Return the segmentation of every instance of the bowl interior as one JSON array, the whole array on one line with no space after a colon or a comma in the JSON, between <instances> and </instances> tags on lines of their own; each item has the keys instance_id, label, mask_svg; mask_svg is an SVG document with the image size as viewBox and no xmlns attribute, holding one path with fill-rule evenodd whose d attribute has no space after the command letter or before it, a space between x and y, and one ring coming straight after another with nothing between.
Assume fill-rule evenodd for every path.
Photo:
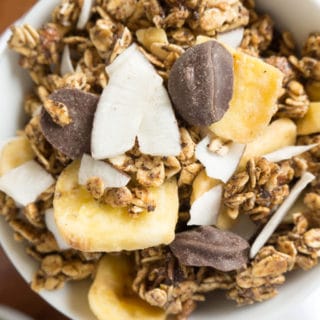
<instances>
[{"instance_id":1,"label":"bowl interior","mask_svg":"<svg viewBox=\"0 0 320 320\"><path fill-rule=\"evenodd\" d=\"M224 294L214 293L208 296L207 302L202 303L190 319L197 320L214 317L221 320L246 320L251 317L262 319L283 319L286 315L293 319L298 319L302 314L295 309L312 294L320 295L320 286L316 283L320 277L320 268L316 268L306 273L298 272L289 275L286 284L280 288L280 294L275 298L264 303L242 308L236 308L234 302L226 301ZM0 142L15 135L17 129L21 128L24 120L22 106L24 95L30 89L31 81L23 70L18 66L18 57L5 48L0 58L0 94L2 101L0 105ZM280 0L257 0L259 7L264 11L271 13L278 25L293 32L296 40L301 44L309 32L320 30L320 22L318 18L320 11L319 1L313 0ZM87 300L87 293L90 284L89 280L76 283L69 283L63 289L52 292L40 292L42 297L57 309L72 319L83 320L94 320L95 318L90 311ZM0 242L13 264L27 282L31 281L33 273L36 269L36 264L25 252L23 245L14 241L12 232L4 221L0 218ZM57 0L39 1L35 7L23 18L24 22L28 23L35 27L41 26L48 18L52 9L61 1ZM307 308L304 312L306 319L314 319L312 308ZM308 311L311 316L307 317Z\"/></svg>"}]
</instances>

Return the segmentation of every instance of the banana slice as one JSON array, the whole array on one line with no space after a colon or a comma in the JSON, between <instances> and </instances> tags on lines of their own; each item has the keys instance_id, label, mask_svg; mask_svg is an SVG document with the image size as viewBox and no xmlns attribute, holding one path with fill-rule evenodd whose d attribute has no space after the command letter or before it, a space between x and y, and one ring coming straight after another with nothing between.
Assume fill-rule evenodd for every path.
<instances>
[{"instance_id":1,"label":"banana slice","mask_svg":"<svg viewBox=\"0 0 320 320\"><path fill-rule=\"evenodd\" d=\"M127 256L113 256L105 255L99 263L95 279L90 289L88 297L91 310L99 320L163 320L166 318L163 310L151 306L141 299L134 293L131 290L133 278L130 273L132 270L132 262Z\"/></svg>"},{"instance_id":2,"label":"banana slice","mask_svg":"<svg viewBox=\"0 0 320 320\"><path fill-rule=\"evenodd\" d=\"M21 136L14 138L4 145L3 149L0 152L0 176L4 175L4 174L13 169L33 159L34 159L35 155L28 140L25 136Z\"/></svg>"},{"instance_id":3,"label":"banana slice","mask_svg":"<svg viewBox=\"0 0 320 320\"><path fill-rule=\"evenodd\" d=\"M150 189L156 202L156 209L152 212L143 212L134 218L130 216L125 208L113 208L95 201L86 189L78 184L78 179L79 161L75 161L63 171L58 180L56 187L54 202L54 212L55 218L59 231L67 243L73 248L87 252L114 252L124 250L134 250L141 249L162 244L168 244L173 241L175 234L175 228L178 217L178 209L179 203L178 199L177 184L175 180L170 180L158 188L154 188Z\"/></svg>"}]
</instances>

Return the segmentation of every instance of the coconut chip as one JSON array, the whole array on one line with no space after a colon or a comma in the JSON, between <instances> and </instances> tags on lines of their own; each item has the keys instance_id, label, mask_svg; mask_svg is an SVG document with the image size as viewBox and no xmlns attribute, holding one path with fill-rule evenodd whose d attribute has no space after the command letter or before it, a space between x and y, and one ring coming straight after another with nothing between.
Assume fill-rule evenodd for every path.
<instances>
[{"instance_id":1,"label":"coconut chip","mask_svg":"<svg viewBox=\"0 0 320 320\"><path fill-rule=\"evenodd\" d=\"M207 175L212 178L222 180L220 181L227 182L235 171L245 150L245 144L231 143L229 144L226 154L220 154L217 152L211 152L209 149L210 139L207 135L196 147L196 157L205 167Z\"/></svg>"},{"instance_id":2,"label":"coconut chip","mask_svg":"<svg viewBox=\"0 0 320 320\"><path fill-rule=\"evenodd\" d=\"M32 160L10 171L3 175L0 179L0 190L4 192L15 200L19 204L25 206L30 203L35 201L40 194L46 190L55 183L55 181L52 176L45 171L38 163Z\"/></svg>"},{"instance_id":3,"label":"coconut chip","mask_svg":"<svg viewBox=\"0 0 320 320\"><path fill-rule=\"evenodd\" d=\"M74 73L75 71L74 67L73 66L71 58L70 49L68 45L65 45L62 56L61 63L60 72L62 76L69 73Z\"/></svg>"},{"instance_id":4,"label":"coconut chip","mask_svg":"<svg viewBox=\"0 0 320 320\"><path fill-rule=\"evenodd\" d=\"M258 252L264 245L276 229L283 219L300 194L306 187L309 183L315 179L314 175L308 172L305 172L296 184L292 189L289 195L262 230L253 243L250 250L250 258L254 258Z\"/></svg>"},{"instance_id":5,"label":"coconut chip","mask_svg":"<svg viewBox=\"0 0 320 320\"><path fill-rule=\"evenodd\" d=\"M284 147L273 152L265 155L263 157L269 161L272 162L278 162L289 159L310 150L318 145L316 142L315 144L298 146L292 146Z\"/></svg>"},{"instance_id":6,"label":"coconut chip","mask_svg":"<svg viewBox=\"0 0 320 320\"><path fill-rule=\"evenodd\" d=\"M130 180L129 176L119 171L106 162L95 160L90 156L85 154L82 158L79 173L79 184L84 185L88 182L90 178L94 177L98 177L103 180L104 188L120 188L126 186Z\"/></svg>"},{"instance_id":7,"label":"coconut chip","mask_svg":"<svg viewBox=\"0 0 320 320\"><path fill-rule=\"evenodd\" d=\"M83 3L80 14L77 24L77 29L83 29L86 25L90 18L91 10L94 3L94 0L83 0Z\"/></svg>"},{"instance_id":8,"label":"coconut chip","mask_svg":"<svg viewBox=\"0 0 320 320\"><path fill-rule=\"evenodd\" d=\"M187 225L214 225L216 224L220 209L223 188L221 184L214 187L205 193L194 202L191 207L190 212L190 219Z\"/></svg>"},{"instance_id":9,"label":"coconut chip","mask_svg":"<svg viewBox=\"0 0 320 320\"><path fill-rule=\"evenodd\" d=\"M45 222L48 229L53 235L61 251L62 250L67 250L71 248L62 237L59 231L54 218L54 209L51 208L51 209L46 210L45 215Z\"/></svg>"}]
</instances>

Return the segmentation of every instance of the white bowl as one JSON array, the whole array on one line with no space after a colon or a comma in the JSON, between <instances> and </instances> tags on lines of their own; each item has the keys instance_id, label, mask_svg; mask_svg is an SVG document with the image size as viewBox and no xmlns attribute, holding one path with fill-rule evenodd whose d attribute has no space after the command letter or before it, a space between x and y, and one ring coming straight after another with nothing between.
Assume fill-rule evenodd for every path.
<instances>
[{"instance_id":1,"label":"white bowl","mask_svg":"<svg viewBox=\"0 0 320 320\"><path fill-rule=\"evenodd\" d=\"M298 272L289 275L288 280L279 290L279 295L275 298L266 302L247 307L237 308L234 303L226 300L223 293L219 292L209 295L206 303L200 304L198 309L190 319L197 320L205 320L213 318L221 320L245 320L249 319L270 320L281 320L287 317L291 320L304 318L306 320L318 319L319 309L317 305L320 295L320 268L316 268L305 273ZM31 86L31 82L25 72L19 67L17 56L5 48L0 57L0 95L1 99L0 110L0 142L15 135L16 130L20 128L23 122L22 104L24 95ZM320 31L320 2L315 0L257 0L259 8L272 14L279 26L293 32L300 45L310 31ZM87 300L87 293L91 281L68 283L63 289L52 292L41 291L40 295L54 307L72 319L77 320L94 320L95 318L90 311ZM11 261L26 281L30 282L33 274L36 269L36 264L25 252L23 245L14 241L12 232L5 221L0 218L0 242ZM51 11L58 4L59 0L39 1L23 19L26 22L35 27L41 26L49 17ZM2 47L0 40L0 52Z\"/></svg>"}]
</instances>

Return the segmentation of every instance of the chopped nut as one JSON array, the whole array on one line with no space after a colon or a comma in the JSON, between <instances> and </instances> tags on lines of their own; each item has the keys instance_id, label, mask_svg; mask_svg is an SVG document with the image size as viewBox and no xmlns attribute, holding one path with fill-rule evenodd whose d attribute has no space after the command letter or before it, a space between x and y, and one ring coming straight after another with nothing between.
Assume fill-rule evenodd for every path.
<instances>
[{"instance_id":1,"label":"chopped nut","mask_svg":"<svg viewBox=\"0 0 320 320\"><path fill-rule=\"evenodd\" d=\"M136 176L138 183L146 187L157 187L163 184L165 177L165 169L164 164L159 157L142 156L136 160L135 164L138 170Z\"/></svg>"},{"instance_id":2,"label":"chopped nut","mask_svg":"<svg viewBox=\"0 0 320 320\"><path fill-rule=\"evenodd\" d=\"M118 188L106 189L102 197L101 201L106 204L110 205L113 207L127 207L132 201L133 197L131 191L126 187L121 187L123 188Z\"/></svg>"},{"instance_id":3,"label":"chopped nut","mask_svg":"<svg viewBox=\"0 0 320 320\"><path fill-rule=\"evenodd\" d=\"M149 212L154 211L156 207L156 203L154 199L148 189L142 188L135 188L132 190L133 194L133 198L131 201L128 211L131 213L135 214L140 213L144 211L148 211Z\"/></svg>"},{"instance_id":4,"label":"chopped nut","mask_svg":"<svg viewBox=\"0 0 320 320\"><path fill-rule=\"evenodd\" d=\"M91 177L86 183L86 187L89 192L93 197L93 198L98 200L99 199L104 195L105 188L104 183L102 179L98 177Z\"/></svg>"}]
</instances>

